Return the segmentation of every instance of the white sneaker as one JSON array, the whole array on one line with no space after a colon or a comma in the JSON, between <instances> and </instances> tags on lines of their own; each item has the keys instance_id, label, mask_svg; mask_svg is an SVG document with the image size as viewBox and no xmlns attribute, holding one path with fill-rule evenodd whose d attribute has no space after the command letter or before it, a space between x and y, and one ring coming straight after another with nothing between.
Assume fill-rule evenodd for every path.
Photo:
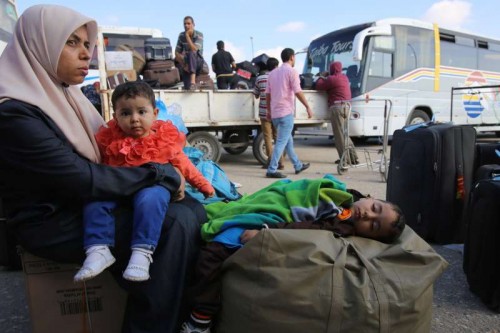
<instances>
[{"instance_id":1,"label":"white sneaker","mask_svg":"<svg viewBox=\"0 0 500 333\"><path fill-rule=\"evenodd\" d=\"M135 282L145 281L150 278L149 271L150 263L153 263L152 254L153 252L145 249L139 248L132 249L132 254L128 264L123 274L123 278L130 281L137 281Z\"/></svg>"},{"instance_id":2,"label":"white sneaker","mask_svg":"<svg viewBox=\"0 0 500 333\"><path fill-rule=\"evenodd\" d=\"M210 327L204 328L200 328L194 327L190 324L186 322L185 321L182 325L180 333L211 333Z\"/></svg>"},{"instance_id":3,"label":"white sneaker","mask_svg":"<svg viewBox=\"0 0 500 333\"><path fill-rule=\"evenodd\" d=\"M108 246L97 245L99 246L90 246L86 251L86 258L82 266L79 270L74 277L74 282L80 282L88 280L96 276L102 272L108 267L112 265L116 260L110 251Z\"/></svg>"}]
</instances>

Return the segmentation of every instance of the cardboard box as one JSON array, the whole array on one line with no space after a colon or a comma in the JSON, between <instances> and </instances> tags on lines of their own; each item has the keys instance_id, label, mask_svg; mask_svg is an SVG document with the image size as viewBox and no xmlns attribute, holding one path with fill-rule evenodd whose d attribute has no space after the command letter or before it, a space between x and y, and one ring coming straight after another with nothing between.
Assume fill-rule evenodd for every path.
<instances>
[{"instance_id":1,"label":"cardboard box","mask_svg":"<svg viewBox=\"0 0 500 333\"><path fill-rule=\"evenodd\" d=\"M133 62L133 55L131 51L106 51L105 54L105 62L107 70L129 70L134 69Z\"/></svg>"},{"instance_id":2,"label":"cardboard box","mask_svg":"<svg viewBox=\"0 0 500 333\"><path fill-rule=\"evenodd\" d=\"M27 295L33 330L33 333L49 333L60 332L83 333L109 333L120 332L125 309L126 292L119 287L109 272L105 271L98 276L84 283L73 283L73 277L77 270L77 265L59 263L34 256L26 252L22 252L22 260L27 286Z\"/></svg>"}]
</instances>

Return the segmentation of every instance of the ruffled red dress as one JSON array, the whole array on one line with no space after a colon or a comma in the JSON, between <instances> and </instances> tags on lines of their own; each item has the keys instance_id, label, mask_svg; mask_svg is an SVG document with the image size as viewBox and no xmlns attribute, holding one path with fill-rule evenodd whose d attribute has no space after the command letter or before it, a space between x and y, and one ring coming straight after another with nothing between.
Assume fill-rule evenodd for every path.
<instances>
[{"instance_id":1,"label":"ruffled red dress","mask_svg":"<svg viewBox=\"0 0 500 333\"><path fill-rule=\"evenodd\" d=\"M207 180L192 163L182 150L185 145L186 139L185 135L174 126L171 121L164 121L158 120L154 122L149 136L141 138L134 138L127 136L119 127L116 121L113 119L107 123L107 127L101 127L97 133L96 138L101 154L103 163L112 166L139 166L149 162L164 163L170 163L179 169L184 176L187 182L206 195L215 192L212 186Z\"/></svg>"}]
</instances>

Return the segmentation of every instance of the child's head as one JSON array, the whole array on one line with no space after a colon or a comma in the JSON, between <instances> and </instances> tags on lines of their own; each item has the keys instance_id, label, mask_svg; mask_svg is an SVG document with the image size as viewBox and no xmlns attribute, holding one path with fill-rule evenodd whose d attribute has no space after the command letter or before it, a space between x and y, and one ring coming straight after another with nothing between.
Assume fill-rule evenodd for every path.
<instances>
[{"instance_id":1,"label":"child's head","mask_svg":"<svg viewBox=\"0 0 500 333\"><path fill-rule=\"evenodd\" d=\"M405 220L401 210L398 206L392 203L371 198L363 198L353 203L351 208L352 214L350 218L354 226L354 235L377 240L386 243L392 243L398 239L405 227Z\"/></svg>"},{"instance_id":2,"label":"child's head","mask_svg":"<svg viewBox=\"0 0 500 333\"><path fill-rule=\"evenodd\" d=\"M151 87L146 83L142 81L131 81L119 85L115 89L112 95L112 103L114 111L113 116L121 130L128 136L136 138L148 136L153 123L157 118L158 112L155 101L155 96Z\"/></svg>"}]
</instances>

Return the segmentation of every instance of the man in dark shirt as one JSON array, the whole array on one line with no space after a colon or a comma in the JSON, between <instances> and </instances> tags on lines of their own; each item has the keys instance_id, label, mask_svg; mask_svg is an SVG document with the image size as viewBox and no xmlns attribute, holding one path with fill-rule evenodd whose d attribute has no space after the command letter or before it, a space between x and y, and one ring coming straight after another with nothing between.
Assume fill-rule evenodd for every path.
<instances>
[{"instance_id":1,"label":"man in dark shirt","mask_svg":"<svg viewBox=\"0 0 500 333\"><path fill-rule=\"evenodd\" d=\"M230 52L225 51L223 41L217 41L217 47L218 51L212 55L212 69L216 75L217 79L217 85L218 89L228 89L231 82L233 78L233 71L236 67L235 61L233 57Z\"/></svg>"}]
</instances>

